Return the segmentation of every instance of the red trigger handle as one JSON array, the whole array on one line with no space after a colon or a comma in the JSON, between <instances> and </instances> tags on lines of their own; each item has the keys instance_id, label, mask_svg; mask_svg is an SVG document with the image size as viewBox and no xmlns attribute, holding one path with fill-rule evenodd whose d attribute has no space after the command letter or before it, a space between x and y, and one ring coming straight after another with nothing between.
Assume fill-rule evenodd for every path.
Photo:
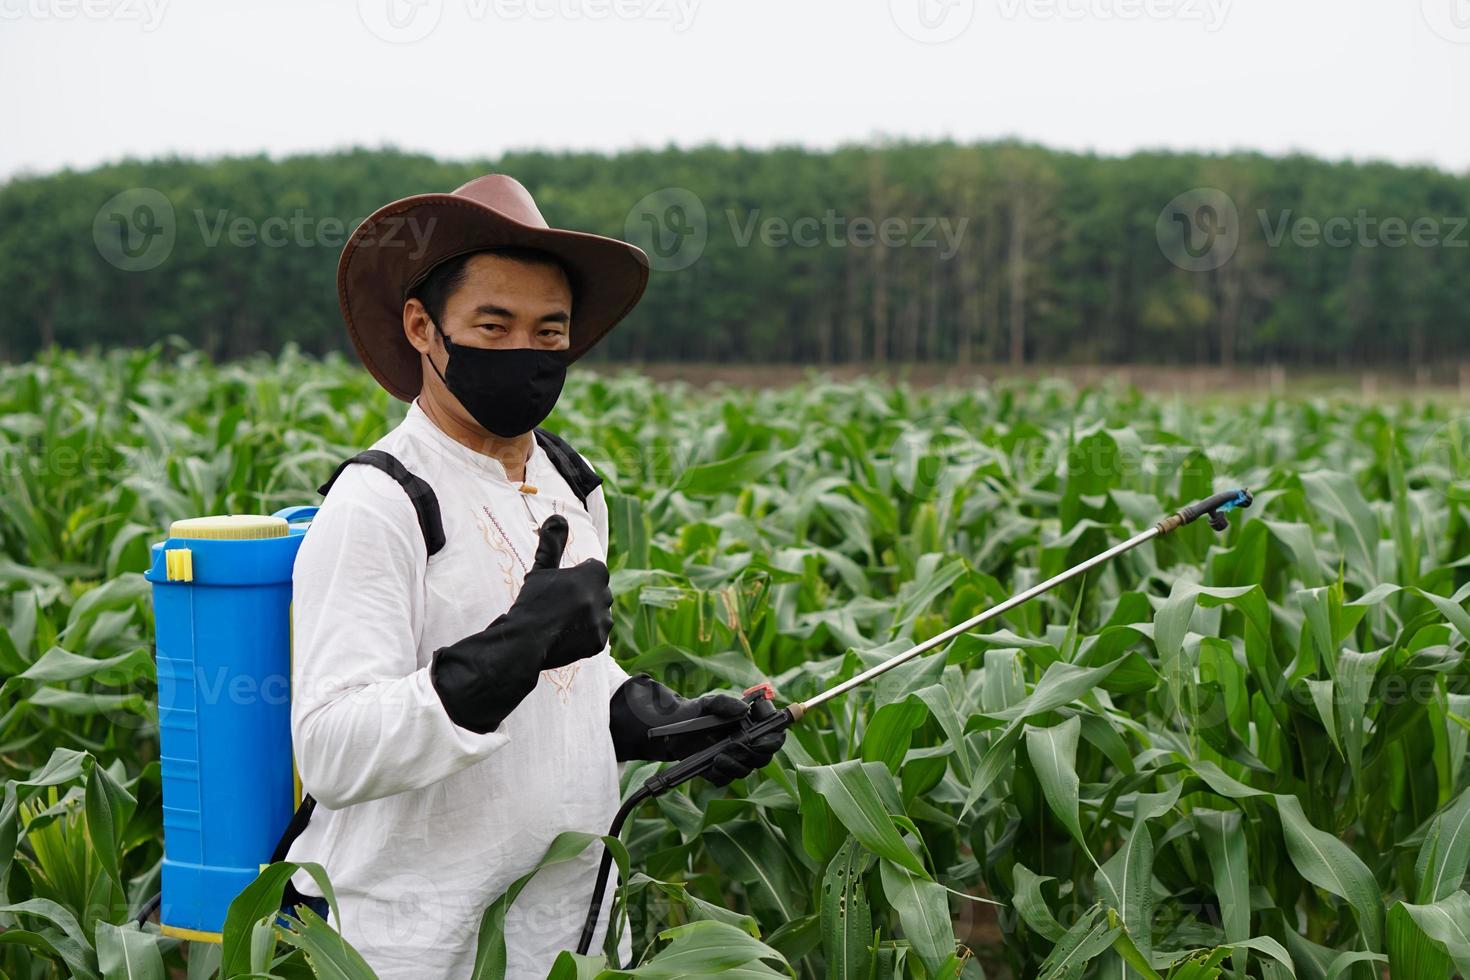
<instances>
[{"instance_id":1,"label":"red trigger handle","mask_svg":"<svg viewBox=\"0 0 1470 980\"><path fill-rule=\"evenodd\" d=\"M761 698L768 700L774 701L776 697L776 692L772 684L768 682L762 682L762 683L749 687L742 693L745 700L752 702Z\"/></svg>"}]
</instances>

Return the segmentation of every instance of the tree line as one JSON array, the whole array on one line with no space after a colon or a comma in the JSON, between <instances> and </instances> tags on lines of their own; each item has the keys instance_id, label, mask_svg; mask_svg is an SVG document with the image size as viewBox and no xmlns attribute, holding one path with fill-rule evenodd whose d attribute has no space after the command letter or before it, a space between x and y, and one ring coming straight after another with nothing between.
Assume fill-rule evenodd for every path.
<instances>
[{"instance_id":1,"label":"tree line","mask_svg":"<svg viewBox=\"0 0 1470 980\"><path fill-rule=\"evenodd\" d=\"M350 349L337 310L335 271L342 244L354 226L381 204L409 194L447 190L486 171L509 172L529 188L550 223L633 240L649 253L654 270L643 303L589 356L600 360L840 363L1281 363L1306 366L1425 365L1470 355L1470 177L1428 168L1248 154L1139 153L1120 159L1012 143L896 142L823 149L707 147L599 153L514 152L494 159L449 162L388 149L287 157L130 160L89 170L14 177L0 187L0 358L24 360L44 346L142 345L176 333L219 359L279 348L289 340L314 353Z\"/></svg>"}]
</instances>

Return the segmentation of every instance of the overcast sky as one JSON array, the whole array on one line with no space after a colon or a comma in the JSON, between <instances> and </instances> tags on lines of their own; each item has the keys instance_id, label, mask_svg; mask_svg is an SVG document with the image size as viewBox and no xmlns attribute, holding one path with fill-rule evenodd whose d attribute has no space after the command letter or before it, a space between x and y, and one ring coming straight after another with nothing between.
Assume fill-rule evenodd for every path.
<instances>
[{"instance_id":1,"label":"overcast sky","mask_svg":"<svg viewBox=\"0 0 1470 980\"><path fill-rule=\"evenodd\" d=\"M801 143L824 146L882 135L990 139L1014 136L1056 147L1116 154L1139 149L1306 151L1324 157L1424 162L1470 171L1470 0L0 0L0 175L87 166L128 156L286 153L389 144L456 159L530 147L615 149L637 145Z\"/></svg>"}]
</instances>

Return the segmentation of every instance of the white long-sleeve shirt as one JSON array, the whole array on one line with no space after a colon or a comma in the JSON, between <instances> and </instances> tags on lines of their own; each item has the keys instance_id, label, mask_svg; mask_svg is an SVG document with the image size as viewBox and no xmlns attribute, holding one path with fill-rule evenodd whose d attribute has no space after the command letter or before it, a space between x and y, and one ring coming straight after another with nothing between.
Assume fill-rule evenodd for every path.
<instances>
[{"instance_id":1,"label":"white long-sleeve shirt","mask_svg":"<svg viewBox=\"0 0 1470 980\"><path fill-rule=\"evenodd\" d=\"M335 925L384 980L457 980L470 974L482 910L540 859L549 843L564 829L604 834L619 804L619 769L608 729L609 697L628 675L607 652L541 674L535 688L492 733L476 734L452 723L429 679L433 651L481 630L510 607L536 554L538 525L553 512L565 515L570 530L562 567L593 557L606 561L609 519L601 487L582 506L538 443L527 462L524 482L538 491L525 494L497 460L460 444L439 429L414 401L404 421L372 446L390 453L435 490L442 517L446 544L429 559L413 504L400 484L371 465L348 465L334 484L304 537L293 570L292 732L295 760L303 790L319 802L308 826L288 851L289 860L321 862L333 883L342 917ZM559 950L576 948L602 849L594 843L578 859L544 869L517 898L506 919L508 978L545 978ZM592 951L601 950L615 883L610 881ZM303 870L292 881L304 895L320 894ZM621 952L626 963L632 944L625 935Z\"/></svg>"}]
</instances>

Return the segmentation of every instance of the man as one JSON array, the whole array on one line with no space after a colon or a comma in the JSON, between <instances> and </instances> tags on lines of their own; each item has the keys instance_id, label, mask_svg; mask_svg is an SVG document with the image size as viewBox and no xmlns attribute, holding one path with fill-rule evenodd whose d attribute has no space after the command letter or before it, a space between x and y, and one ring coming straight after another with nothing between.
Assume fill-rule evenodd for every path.
<instances>
[{"instance_id":1,"label":"man","mask_svg":"<svg viewBox=\"0 0 1470 980\"><path fill-rule=\"evenodd\" d=\"M647 283L647 259L632 244L548 227L525 188L505 175L488 175L449 193L413 196L381 208L352 234L339 263L339 297L351 338L364 365L390 393L411 403L405 421L336 473L294 567L292 735L302 788L318 804L289 847L288 859L323 863L337 893L342 921L335 924L383 978L461 978L472 970L480 914L566 830L604 833L619 803L619 763L631 759L677 759L708 745L729 729L651 738L649 728L708 713L736 721L750 706L731 694L684 700L643 673L631 678L610 656L611 604L607 567L608 511L601 484L580 453L538 428L560 394L565 369L633 308ZM506 920L509 977L545 977L558 951L576 946L601 851L594 847L575 860L547 868L519 895ZM720 786L769 762L784 737L778 733L721 760L710 778ZM299 871L291 884L308 903L323 907L311 877ZM602 948L612 884L593 945Z\"/></svg>"}]
</instances>

